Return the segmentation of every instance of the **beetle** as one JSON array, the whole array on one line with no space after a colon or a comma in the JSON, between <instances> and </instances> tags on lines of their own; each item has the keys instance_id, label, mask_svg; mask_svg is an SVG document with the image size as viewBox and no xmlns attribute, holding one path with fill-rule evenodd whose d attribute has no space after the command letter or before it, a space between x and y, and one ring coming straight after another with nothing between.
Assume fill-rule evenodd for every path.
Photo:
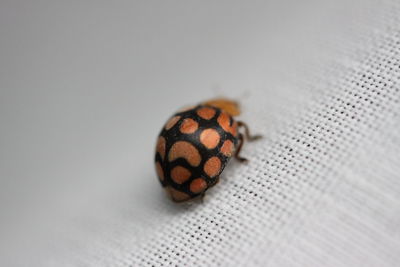
<instances>
[{"instance_id":1,"label":"beetle","mask_svg":"<svg viewBox=\"0 0 400 267\"><path fill-rule=\"evenodd\" d=\"M233 118L241 113L238 102L229 99L221 98L202 102L197 105L181 109L170 118L163 127L157 139L155 157L155 164L157 175L161 184L174 202L183 202L199 196L203 197L206 191L217 183L221 173L230 159L234 157L242 163L248 160L239 155L245 139L251 141L259 139L260 135L251 136L247 125L241 121L237 121Z\"/></svg>"}]
</instances>

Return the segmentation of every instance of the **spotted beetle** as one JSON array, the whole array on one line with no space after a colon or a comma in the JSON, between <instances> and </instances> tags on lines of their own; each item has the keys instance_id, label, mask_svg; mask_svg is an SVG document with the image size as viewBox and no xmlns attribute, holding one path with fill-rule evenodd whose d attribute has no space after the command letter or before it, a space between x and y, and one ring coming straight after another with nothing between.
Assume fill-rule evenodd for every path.
<instances>
[{"instance_id":1,"label":"spotted beetle","mask_svg":"<svg viewBox=\"0 0 400 267\"><path fill-rule=\"evenodd\" d=\"M239 155L245 138L250 141L260 138L261 136L251 136L247 125L240 121L236 121L233 117L240 114L240 109L237 102L227 99L216 99L204 102L198 105L180 110L169 119L160 132L156 145L155 162L156 170L159 180L173 201L182 202L199 196L203 196L207 189L215 185L219 181L219 176L232 156L241 162L248 161ZM239 131L244 128L244 134Z\"/></svg>"}]
</instances>

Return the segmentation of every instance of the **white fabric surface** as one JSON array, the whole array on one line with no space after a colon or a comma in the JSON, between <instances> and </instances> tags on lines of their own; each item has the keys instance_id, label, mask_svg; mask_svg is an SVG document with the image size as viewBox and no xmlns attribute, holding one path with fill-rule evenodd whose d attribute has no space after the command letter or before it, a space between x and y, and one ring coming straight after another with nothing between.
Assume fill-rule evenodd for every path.
<instances>
[{"instance_id":1,"label":"white fabric surface","mask_svg":"<svg viewBox=\"0 0 400 267\"><path fill-rule=\"evenodd\" d=\"M0 94L1 149L0 154L1 195L0 266L397 266L400 261L400 7L399 0L381 1L255 1L181 2L177 1L105 2L2 1L0 5ZM162 124L176 108L221 94L239 98L243 106L243 120L249 124L254 132L264 134L263 140L245 146L243 153L250 161L246 166L232 161L216 187L208 191L204 202L178 206L167 199L157 181L153 165L155 139Z\"/></svg>"}]
</instances>

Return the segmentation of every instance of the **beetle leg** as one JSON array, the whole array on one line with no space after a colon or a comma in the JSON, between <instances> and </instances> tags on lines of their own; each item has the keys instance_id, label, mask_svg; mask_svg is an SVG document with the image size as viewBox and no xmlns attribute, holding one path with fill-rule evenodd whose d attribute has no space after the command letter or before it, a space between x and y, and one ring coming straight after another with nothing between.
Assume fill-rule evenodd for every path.
<instances>
[{"instance_id":1,"label":"beetle leg","mask_svg":"<svg viewBox=\"0 0 400 267\"><path fill-rule=\"evenodd\" d=\"M249 128L247 124L241 121L238 121L237 123L239 128L242 127L244 128L245 132L245 136L248 141L254 141L259 139L262 138L262 135L251 135L250 132Z\"/></svg>"},{"instance_id":2,"label":"beetle leg","mask_svg":"<svg viewBox=\"0 0 400 267\"><path fill-rule=\"evenodd\" d=\"M241 151L244 141L244 139L243 134L239 133L238 140L239 138L239 143L234 156L237 160L243 163L248 161L247 159L242 157L239 155Z\"/></svg>"}]
</instances>

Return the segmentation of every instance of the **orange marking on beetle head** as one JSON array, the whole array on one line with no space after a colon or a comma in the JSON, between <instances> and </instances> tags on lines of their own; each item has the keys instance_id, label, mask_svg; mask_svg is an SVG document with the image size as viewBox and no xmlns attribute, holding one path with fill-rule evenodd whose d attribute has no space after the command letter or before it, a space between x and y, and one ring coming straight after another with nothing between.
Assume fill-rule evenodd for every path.
<instances>
[{"instance_id":1,"label":"orange marking on beetle head","mask_svg":"<svg viewBox=\"0 0 400 267\"><path fill-rule=\"evenodd\" d=\"M226 140L223 144L221 148L221 153L228 157L231 157L232 156L233 148L234 150L234 145L232 141L230 140Z\"/></svg>"},{"instance_id":2,"label":"orange marking on beetle head","mask_svg":"<svg viewBox=\"0 0 400 267\"><path fill-rule=\"evenodd\" d=\"M200 141L203 145L209 149L211 149L215 148L218 144L220 140L220 136L218 132L214 129L210 128L202 131L202 132L200 135Z\"/></svg>"},{"instance_id":3,"label":"orange marking on beetle head","mask_svg":"<svg viewBox=\"0 0 400 267\"><path fill-rule=\"evenodd\" d=\"M205 164L204 165L204 170L207 175L211 177L213 177L219 174L221 167L221 161L218 157L214 156L207 160Z\"/></svg>"},{"instance_id":4,"label":"orange marking on beetle head","mask_svg":"<svg viewBox=\"0 0 400 267\"><path fill-rule=\"evenodd\" d=\"M184 119L180 127L180 131L185 134L190 134L195 132L198 128L198 123L192 119L188 118L186 119Z\"/></svg>"},{"instance_id":5,"label":"orange marking on beetle head","mask_svg":"<svg viewBox=\"0 0 400 267\"><path fill-rule=\"evenodd\" d=\"M184 158L190 165L195 166L195 167L199 165L201 161L201 157L199 152L195 146L194 146L190 143L186 141L177 141L177 142L173 144L169 152L168 158L170 162L178 158Z\"/></svg>"},{"instance_id":6,"label":"orange marking on beetle head","mask_svg":"<svg viewBox=\"0 0 400 267\"><path fill-rule=\"evenodd\" d=\"M177 190L169 186L164 188L171 197L173 201L177 202L181 202L189 199L190 197L189 195L183 192Z\"/></svg>"},{"instance_id":7,"label":"orange marking on beetle head","mask_svg":"<svg viewBox=\"0 0 400 267\"><path fill-rule=\"evenodd\" d=\"M190 191L197 194L202 192L207 188L207 184L205 180L201 178L197 178L193 180L190 185Z\"/></svg>"},{"instance_id":8,"label":"orange marking on beetle head","mask_svg":"<svg viewBox=\"0 0 400 267\"><path fill-rule=\"evenodd\" d=\"M209 120L211 119L215 116L216 110L210 107L203 107L198 110L197 111L197 115L204 119Z\"/></svg>"},{"instance_id":9,"label":"orange marking on beetle head","mask_svg":"<svg viewBox=\"0 0 400 267\"><path fill-rule=\"evenodd\" d=\"M165 180L164 179L164 173L162 168L159 162L156 162L156 171L158 176L161 181Z\"/></svg>"},{"instance_id":10,"label":"orange marking on beetle head","mask_svg":"<svg viewBox=\"0 0 400 267\"><path fill-rule=\"evenodd\" d=\"M232 116L236 116L240 114L241 113L239 103L235 101L223 98L217 98L219 99L214 99L207 101L203 102L203 104L218 108L223 110Z\"/></svg>"},{"instance_id":11,"label":"orange marking on beetle head","mask_svg":"<svg viewBox=\"0 0 400 267\"><path fill-rule=\"evenodd\" d=\"M191 172L185 168L181 166L177 166L173 168L171 172L171 176L172 180L176 183L181 184L188 180L191 175Z\"/></svg>"},{"instance_id":12,"label":"orange marking on beetle head","mask_svg":"<svg viewBox=\"0 0 400 267\"><path fill-rule=\"evenodd\" d=\"M166 123L165 128L167 130L171 129L180 119L182 117L178 116L175 116L173 117Z\"/></svg>"},{"instance_id":13,"label":"orange marking on beetle head","mask_svg":"<svg viewBox=\"0 0 400 267\"><path fill-rule=\"evenodd\" d=\"M156 147L156 153L157 151L160 155L163 160L165 156L166 145L166 141L164 137L163 136L159 136L158 139Z\"/></svg>"}]
</instances>

